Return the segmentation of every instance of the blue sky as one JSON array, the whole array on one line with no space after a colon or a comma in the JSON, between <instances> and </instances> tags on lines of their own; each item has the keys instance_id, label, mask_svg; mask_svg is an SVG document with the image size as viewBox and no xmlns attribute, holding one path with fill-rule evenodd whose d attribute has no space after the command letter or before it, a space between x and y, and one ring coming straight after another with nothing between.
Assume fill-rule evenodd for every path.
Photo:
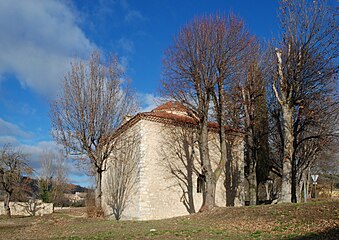
<instances>
[{"instance_id":1,"label":"blue sky","mask_svg":"<svg viewBox=\"0 0 339 240\"><path fill-rule=\"evenodd\" d=\"M22 150L30 154L30 160L33 167L39 171L39 154L45 149L56 149L56 145L50 135L49 103L58 90L63 77L69 68L70 62L74 57L87 58L92 49L96 48L106 54L114 52L118 54L132 84L139 95L143 110L153 109L160 84L161 74L161 61L163 57L163 52L172 42L173 37L177 34L180 28L197 16L216 13L227 14L231 11L243 18L251 32L262 39L269 39L276 36L278 29L278 21L277 17L278 5L278 0L264 0L260 1L250 0L66 0L62 1L54 0L0 0L0 144L9 142L15 145L21 146ZM70 180L74 183L86 186L91 184L87 176L71 162L69 162Z\"/></svg>"}]
</instances>

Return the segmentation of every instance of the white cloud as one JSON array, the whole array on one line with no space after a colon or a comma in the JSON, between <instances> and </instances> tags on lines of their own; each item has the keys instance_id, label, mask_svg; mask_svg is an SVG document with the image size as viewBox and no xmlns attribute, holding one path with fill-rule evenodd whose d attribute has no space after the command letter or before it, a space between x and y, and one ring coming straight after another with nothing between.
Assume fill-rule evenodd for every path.
<instances>
[{"instance_id":1,"label":"white cloud","mask_svg":"<svg viewBox=\"0 0 339 240\"><path fill-rule=\"evenodd\" d=\"M34 145L20 144L16 145L23 153L28 154L29 164L34 170L36 177L40 177L41 167L41 157L44 151L50 151L56 153L62 149L62 146L58 145L55 141L41 141ZM88 170L83 166L78 166L75 161L70 159L71 158L66 158L65 162L66 166L67 174L70 182L77 184L86 185L87 187L90 177L86 174Z\"/></svg>"},{"instance_id":2,"label":"white cloud","mask_svg":"<svg viewBox=\"0 0 339 240\"><path fill-rule=\"evenodd\" d=\"M0 119L0 136L3 137L13 137L30 138L32 137L32 134L23 130L17 125L10 122L6 121L1 118Z\"/></svg>"},{"instance_id":3,"label":"white cloud","mask_svg":"<svg viewBox=\"0 0 339 240\"><path fill-rule=\"evenodd\" d=\"M139 11L135 10L128 10L124 20L129 23L129 22L136 21L141 21L139 20L144 21L145 19L145 18Z\"/></svg>"},{"instance_id":4,"label":"white cloud","mask_svg":"<svg viewBox=\"0 0 339 240\"><path fill-rule=\"evenodd\" d=\"M17 144L17 139L15 137L11 136L0 136L0 145L6 144L10 144L14 145Z\"/></svg>"},{"instance_id":5,"label":"white cloud","mask_svg":"<svg viewBox=\"0 0 339 240\"><path fill-rule=\"evenodd\" d=\"M117 46L124 52L129 53L133 53L134 51L134 42L131 40L124 37L121 37L117 42Z\"/></svg>"},{"instance_id":6,"label":"white cloud","mask_svg":"<svg viewBox=\"0 0 339 240\"><path fill-rule=\"evenodd\" d=\"M115 46L121 51L122 55L120 58L120 66L124 72L126 72L128 68L131 71L129 64L130 57L134 52L134 42L128 38L122 37L120 39L115 42Z\"/></svg>"},{"instance_id":7,"label":"white cloud","mask_svg":"<svg viewBox=\"0 0 339 240\"><path fill-rule=\"evenodd\" d=\"M54 93L57 88L58 82L62 79L70 64L72 57L79 56L85 56L94 46L87 38L77 24L74 13L70 7L57 0L44 0L46 1L34 0L18 1L14 3L10 0L1 0L0 5L0 76L6 73L10 73L15 75L23 86L27 86L41 93L48 94Z\"/></svg>"},{"instance_id":8,"label":"white cloud","mask_svg":"<svg viewBox=\"0 0 339 240\"><path fill-rule=\"evenodd\" d=\"M144 112L148 112L152 110L158 106L163 102L163 99L160 97L153 95L155 94L143 93L138 93L138 95L142 110L140 111Z\"/></svg>"},{"instance_id":9,"label":"white cloud","mask_svg":"<svg viewBox=\"0 0 339 240\"><path fill-rule=\"evenodd\" d=\"M18 126L12 123L6 121L0 118L0 146L4 144L10 143L24 153L28 155L29 164L34 170L38 176L41 169L41 156L44 151L51 151L56 153L62 149L62 146L58 145L55 141L41 141L34 144L25 144L17 139L24 139L31 138L32 134L23 130ZM87 178L86 169L78 167L72 159L67 159L66 163L69 176L77 177Z\"/></svg>"},{"instance_id":10,"label":"white cloud","mask_svg":"<svg viewBox=\"0 0 339 240\"><path fill-rule=\"evenodd\" d=\"M23 153L28 154L30 162L29 160L29 162L31 167L32 167L36 170L40 168L41 163L40 162L40 158L41 154L45 151L50 151L55 152L59 150L60 150L60 146L57 145L56 142L52 141L41 141L34 145L23 144L19 144L18 147Z\"/></svg>"},{"instance_id":11,"label":"white cloud","mask_svg":"<svg viewBox=\"0 0 339 240\"><path fill-rule=\"evenodd\" d=\"M119 3L120 5L126 12L124 19L125 22L129 23L133 21L143 21L147 19L138 11L132 8L131 7L128 1L129 0L120 0Z\"/></svg>"}]
</instances>

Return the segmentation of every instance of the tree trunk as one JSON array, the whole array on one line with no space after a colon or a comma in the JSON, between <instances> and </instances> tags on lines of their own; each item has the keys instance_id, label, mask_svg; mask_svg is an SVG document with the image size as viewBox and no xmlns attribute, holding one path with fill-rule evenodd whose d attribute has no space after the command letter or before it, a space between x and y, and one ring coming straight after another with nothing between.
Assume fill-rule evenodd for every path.
<instances>
[{"instance_id":1,"label":"tree trunk","mask_svg":"<svg viewBox=\"0 0 339 240\"><path fill-rule=\"evenodd\" d=\"M4 203L4 208L7 216L10 217L11 217L11 212L9 204L10 204L10 194L6 192L5 194Z\"/></svg>"},{"instance_id":2,"label":"tree trunk","mask_svg":"<svg viewBox=\"0 0 339 240\"><path fill-rule=\"evenodd\" d=\"M282 183L281 194L279 202L291 202L292 198L291 189L292 191L292 165L293 145L294 136L293 138L292 114L292 110L287 104L282 106L283 112L283 116L284 138L284 153L282 165Z\"/></svg>"},{"instance_id":3,"label":"tree trunk","mask_svg":"<svg viewBox=\"0 0 339 240\"><path fill-rule=\"evenodd\" d=\"M294 161L292 163L292 174L291 191L291 202L296 203L298 202L298 196L297 198L298 189L298 185L297 174L296 167Z\"/></svg>"},{"instance_id":4,"label":"tree trunk","mask_svg":"<svg viewBox=\"0 0 339 240\"><path fill-rule=\"evenodd\" d=\"M249 129L247 137L247 141L248 149L247 147L248 155L247 163L248 165L248 173L249 193L249 197L250 205L256 205L257 203L257 178L256 174L257 160L256 152L255 152L253 136L254 136L253 132L254 132L252 127L249 127Z\"/></svg>"},{"instance_id":5,"label":"tree trunk","mask_svg":"<svg viewBox=\"0 0 339 240\"><path fill-rule=\"evenodd\" d=\"M216 183L212 169L209 157L208 138L208 128L207 121L205 118L201 123L199 138L199 142L200 158L202 162L202 166L203 168L202 172L205 177L206 182L205 186L205 190L203 196L203 202L201 207L199 211L201 212L213 208L215 205L215 195Z\"/></svg>"},{"instance_id":6,"label":"tree trunk","mask_svg":"<svg viewBox=\"0 0 339 240\"><path fill-rule=\"evenodd\" d=\"M223 170L225 169L227 160L227 153L228 155L227 149L226 134L222 123L224 122L223 118L225 117L221 116L221 120L219 123L220 127L219 132L220 150L220 160L218 165L215 170L213 176L214 176L215 186ZM228 178L229 178L230 175L229 175L225 177ZM227 194L226 193L226 196L227 198ZM216 186L213 187L216 188ZM230 168L229 170L231 170ZM227 190L225 191L227 192Z\"/></svg>"},{"instance_id":7,"label":"tree trunk","mask_svg":"<svg viewBox=\"0 0 339 240\"><path fill-rule=\"evenodd\" d=\"M244 150L242 140L233 143L232 152L233 161L232 162L232 183L234 186L234 192L235 194L233 204L235 206L244 206L245 204L245 199L244 178Z\"/></svg>"},{"instance_id":8,"label":"tree trunk","mask_svg":"<svg viewBox=\"0 0 339 240\"><path fill-rule=\"evenodd\" d=\"M269 201L270 199L269 183L267 180L264 185L265 185L266 197L266 201Z\"/></svg>"},{"instance_id":9,"label":"tree trunk","mask_svg":"<svg viewBox=\"0 0 339 240\"><path fill-rule=\"evenodd\" d=\"M225 116L226 116L225 111L225 106L226 102L225 97L225 88L223 80L219 80L217 84L217 94L216 92L212 93L212 96L216 113L216 116L219 127L219 136L220 154L220 158L219 162L214 171L213 175L215 184L218 180L223 170L224 170L227 159L227 145L226 140L225 125L226 121Z\"/></svg>"},{"instance_id":10,"label":"tree trunk","mask_svg":"<svg viewBox=\"0 0 339 240\"><path fill-rule=\"evenodd\" d=\"M302 198L303 192L302 193L303 189L303 181L302 178L299 182L298 180L297 189L297 200L298 204L300 202L302 202Z\"/></svg>"},{"instance_id":11,"label":"tree trunk","mask_svg":"<svg viewBox=\"0 0 339 240\"><path fill-rule=\"evenodd\" d=\"M249 197L250 205L256 205L257 203L257 186L256 169L256 165L255 163L251 163L249 167L250 168L249 171L248 179L249 185Z\"/></svg>"},{"instance_id":12,"label":"tree trunk","mask_svg":"<svg viewBox=\"0 0 339 240\"><path fill-rule=\"evenodd\" d=\"M227 158L225 166L225 180L226 198L226 206L234 206L235 193L234 190L232 183L232 175L233 171L232 166L233 166L232 161L233 163L233 158L231 150L232 146L230 143L227 143Z\"/></svg>"},{"instance_id":13,"label":"tree trunk","mask_svg":"<svg viewBox=\"0 0 339 240\"><path fill-rule=\"evenodd\" d=\"M306 182L304 178L303 183L303 201L306 202L307 202L308 196L308 185L307 180Z\"/></svg>"},{"instance_id":14,"label":"tree trunk","mask_svg":"<svg viewBox=\"0 0 339 240\"><path fill-rule=\"evenodd\" d=\"M227 151L226 134L224 128L225 127L220 127L219 138L220 136L220 161L214 172L214 179L216 183L225 167L226 162L227 158ZM221 123L220 125L222 126Z\"/></svg>"},{"instance_id":15,"label":"tree trunk","mask_svg":"<svg viewBox=\"0 0 339 240\"><path fill-rule=\"evenodd\" d=\"M95 204L98 209L101 209L102 205L102 171L97 169L95 177L96 182L95 195Z\"/></svg>"},{"instance_id":16,"label":"tree trunk","mask_svg":"<svg viewBox=\"0 0 339 240\"><path fill-rule=\"evenodd\" d=\"M256 205L257 201L257 178L256 173L257 159L257 155L255 151L254 142L254 125L253 127L254 115L253 108L252 104L254 104L251 100L250 93L243 88L242 89L242 95L244 103L244 119L245 119L244 123L247 131L246 138L247 151L246 160L248 167L248 172L247 178L249 185L249 197L250 205Z\"/></svg>"},{"instance_id":17,"label":"tree trunk","mask_svg":"<svg viewBox=\"0 0 339 240\"><path fill-rule=\"evenodd\" d=\"M187 177L188 199L188 212L191 214L195 213L194 199L193 190L193 166L193 159L194 161L193 157L190 157L190 155L186 155L188 156L187 173ZM186 154L190 154L187 150L186 153Z\"/></svg>"},{"instance_id":18,"label":"tree trunk","mask_svg":"<svg viewBox=\"0 0 339 240\"><path fill-rule=\"evenodd\" d=\"M213 174L211 175L206 175L205 194L205 198L203 202L203 204L200 210L198 211L202 212L203 211L212 209L215 205L215 199L216 183L214 180Z\"/></svg>"}]
</instances>

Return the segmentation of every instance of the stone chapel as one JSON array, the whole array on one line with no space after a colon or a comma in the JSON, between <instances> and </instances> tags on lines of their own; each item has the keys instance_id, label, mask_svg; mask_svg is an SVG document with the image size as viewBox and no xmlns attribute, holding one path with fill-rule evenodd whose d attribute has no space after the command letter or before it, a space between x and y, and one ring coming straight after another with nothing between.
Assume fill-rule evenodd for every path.
<instances>
[{"instance_id":1,"label":"stone chapel","mask_svg":"<svg viewBox=\"0 0 339 240\"><path fill-rule=\"evenodd\" d=\"M118 159L123 159L120 165L111 165L107 163L107 171L103 172L102 206L106 216L110 216L113 210L111 202L113 197L125 192L115 190L112 195L112 186L116 186L122 182L126 185L125 193L127 196L121 219L136 220L147 220L160 219L180 216L199 211L202 203L202 193L204 181L201 171L201 165L199 161L199 151L195 135L197 121L182 104L175 102L168 102L151 111L139 113L132 117L127 117L122 125L117 131L117 139L124 139L112 155L112 163L114 162L113 155ZM217 182L216 201L217 206L226 206L226 200L227 194L234 194L234 206L244 204L244 155L243 138L241 134L233 130L226 130L228 138L233 167L237 166L237 174L232 176L232 182L237 184L232 187L234 193L227 193L225 183L230 171L224 171ZM219 161L220 155L218 141L217 124L209 123L209 148L212 165ZM123 164L133 164L127 171ZM121 182L114 182L112 178L121 179Z\"/></svg>"}]
</instances>

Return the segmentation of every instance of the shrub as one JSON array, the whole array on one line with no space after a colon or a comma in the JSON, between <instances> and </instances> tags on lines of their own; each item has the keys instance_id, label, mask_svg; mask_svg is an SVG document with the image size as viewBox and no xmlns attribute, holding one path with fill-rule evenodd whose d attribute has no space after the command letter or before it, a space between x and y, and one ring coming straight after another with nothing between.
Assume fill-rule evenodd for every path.
<instances>
[{"instance_id":1,"label":"shrub","mask_svg":"<svg viewBox=\"0 0 339 240\"><path fill-rule=\"evenodd\" d=\"M86 209L87 217L92 218L100 218L104 216L104 214L102 208L100 208L96 207L95 203L95 199L94 192L88 192L85 203L86 205Z\"/></svg>"}]
</instances>

